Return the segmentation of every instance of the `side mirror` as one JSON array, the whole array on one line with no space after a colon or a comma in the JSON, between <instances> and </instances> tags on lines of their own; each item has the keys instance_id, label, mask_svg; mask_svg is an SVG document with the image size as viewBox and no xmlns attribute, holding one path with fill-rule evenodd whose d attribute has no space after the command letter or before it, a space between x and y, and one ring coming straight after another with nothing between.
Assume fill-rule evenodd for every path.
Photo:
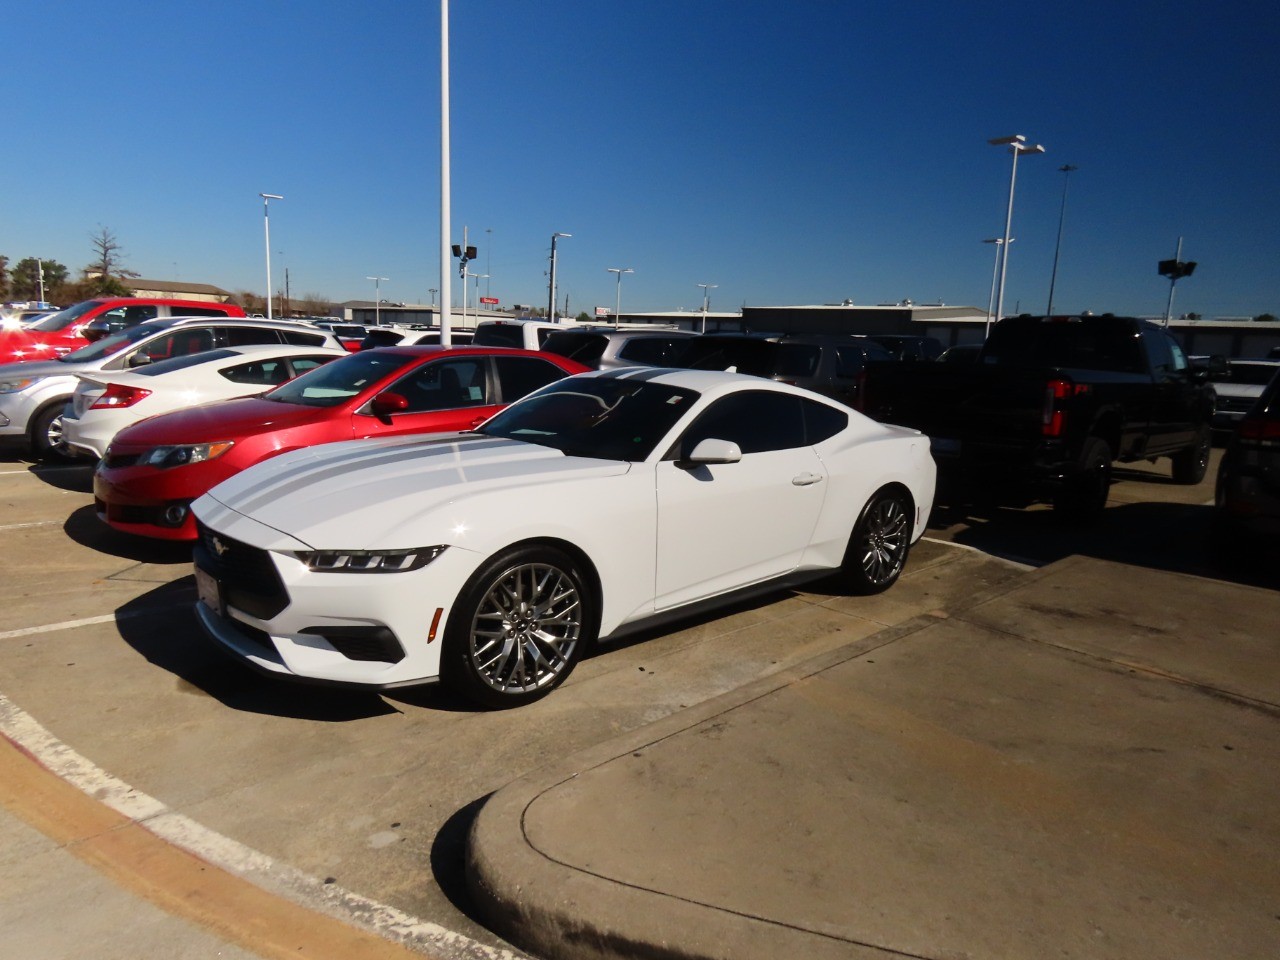
<instances>
[{"instance_id":1,"label":"side mirror","mask_svg":"<svg viewBox=\"0 0 1280 960\"><path fill-rule=\"evenodd\" d=\"M737 463L742 459L741 448L735 442L714 438L708 438L699 442L687 458L676 461L676 466L682 469L688 469L700 465Z\"/></svg>"},{"instance_id":2,"label":"side mirror","mask_svg":"<svg viewBox=\"0 0 1280 960\"><path fill-rule=\"evenodd\" d=\"M128 358L126 365L131 368L142 367L150 364L154 361L151 356L143 351L139 351Z\"/></svg>"},{"instance_id":3,"label":"side mirror","mask_svg":"<svg viewBox=\"0 0 1280 960\"><path fill-rule=\"evenodd\" d=\"M408 410L409 404L407 398L402 395L390 391L377 394L370 402L370 410L376 416L382 418L388 417L394 414Z\"/></svg>"}]
</instances>

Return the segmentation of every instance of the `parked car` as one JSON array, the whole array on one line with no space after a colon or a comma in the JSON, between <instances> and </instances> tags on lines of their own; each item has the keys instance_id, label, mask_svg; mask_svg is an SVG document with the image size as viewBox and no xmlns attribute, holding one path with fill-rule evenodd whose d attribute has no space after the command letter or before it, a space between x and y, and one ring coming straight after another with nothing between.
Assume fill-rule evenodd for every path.
<instances>
[{"instance_id":1,"label":"parked car","mask_svg":"<svg viewBox=\"0 0 1280 960\"><path fill-rule=\"evenodd\" d=\"M869 334L869 338L877 342L894 355L895 359L906 361L932 361L938 359L943 353L942 343L934 337L915 335L881 334Z\"/></svg>"},{"instance_id":2,"label":"parked car","mask_svg":"<svg viewBox=\"0 0 1280 960\"><path fill-rule=\"evenodd\" d=\"M78 383L77 374L105 371L123 371L177 356L182 356L222 347L269 343L285 343L313 347L339 347L333 335L305 324L247 319L172 318L145 322L95 342L53 361L0 364L0 441L24 445L37 459L57 455L62 442L62 414Z\"/></svg>"},{"instance_id":3,"label":"parked car","mask_svg":"<svg viewBox=\"0 0 1280 960\"><path fill-rule=\"evenodd\" d=\"M76 374L79 382L62 416L62 441L70 454L101 459L116 432L145 418L214 401L227 400L261 393L349 352L340 348L272 345L255 345L216 349L156 362L134 369Z\"/></svg>"},{"instance_id":4,"label":"parked car","mask_svg":"<svg viewBox=\"0 0 1280 960\"><path fill-rule=\"evenodd\" d=\"M1017 316L995 323L975 363L877 364L868 374L863 410L877 420L918 428L931 437L948 498L955 502L982 499L1013 506L1048 499L1063 516L1081 520L1102 513L1110 489L1112 463L1170 457L1174 482L1196 484L1205 476L1211 448L1211 421L1214 399L1207 368L1191 367L1176 340L1159 326L1136 318L1090 315L1067 317Z\"/></svg>"},{"instance_id":5,"label":"parked car","mask_svg":"<svg viewBox=\"0 0 1280 960\"><path fill-rule=\"evenodd\" d=\"M981 352L982 346L981 342L973 344L957 344L947 349L938 357L939 361L946 363L971 363L976 361Z\"/></svg>"},{"instance_id":6,"label":"parked car","mask_svg":"<svg viewBox=\"0 0 1280 960\"><path fill-rule=\"evenodd\" d=\"M1212 423L1216 431L1232 431L1236 425L1253 406L1280 366L1280 359L1266 360L1231 359L1225 364L1225 369L1210 372L1209 379L1216 395L1216 404Z\"/></svg>"},{"instance_id":7,"label":"parked car","mask_svg":"<svg viewBox=\"0 0 1280 960\"><path fill-rule=\"evenodd\" d=\"M197 534L188 506L213 486L249 466L288 450L350 439L472 429L512 401L548 383L585 370L583 366L553 355L493 348L392 347L350 354L261 395L168 413L142 421L117 433L94 475L94 490L97 515L117 530L159 539L192 540Z\"/></svg>"},{"instance_id":8,"label":"parked car","mask_svg":"<svg viewBox=\"0 0 1280 960\"><path fill-rule=\"evenodd\" d=\"M164 298L122 298L116 297L87 300L40 319L18 330L0 330L0 363L55 359L85 346L92 341L152 319L183 316L192 317L244 317L244 311L238 305Z\"/></svg>"},{"instance_id":9,"label":"parked car","mask_svg":"<svg viewBox=\"0 0 1280 960\"><path fill-rule=\"evenodd\" d=\"M384 325L367 328L365 337L358 346L359 350L375 349L381 347L399 345L440 345L441 333L439 327L417 327L394 325ZM451 327L450 334L451 346L471 345L475 331L470 328Z\"/></svg>"},{"instance_id":10,"label":"parked car","mask_svg":"<svg viewBox=\"0 0 1280 960\"><path fill-rule=\"evenodd\" d=\"M1215 490L1215 533L1220 545L1233 548L1245 537L1266 538L1274 545L1280 544L1280 372L1276 372L1251 408L1238 420L1220 463Z\"/></svg>"},{"instance_id":11,"label":"parked car","mask_svg":"<svg viewBox=\"0 0 1280 960\"><path fill-rule=\"evenodd\" d=\"M256 669L282 676L378 688L442 680L478 703L496 707L519 705L546 695L568 676L586 646L756 592L838 572L851 593L878 593L897 581L930 513L935 473L926 438L914 431L884 426L810 391L749 376L703 370L596 371L549 385L467 434L403 441L350 442L297 451L236 474L193 504L201 535L195 549L199 620L211 637Z\"/></svg>"},{"instance_id":12,"label":"parked car","mask_svg":"<svg viewBox=\"0 0 1280 960\"><path fill-rule=\"evenodd\" d=\"M57 308L8 308L0 312L0 330L17 330L28 326L32 323L46 318L57 312Z\"/></svg>"},{"instance_id":13,"label":"parked car","mask_svg":"<svg viewBox=\"0 0 1280 960\"><path fill-rule=\"evenodd\" d=\"M689 331L672 330L580 329L566 329L552 332L544 341L540 349L573 359L593 369L604 370L636 365L660 367L672 366L684 347L687 339L696 335Z\"/></svg>"},{"instance_id":14,"label":"parked car","mask_svg":"<svg viewBox=\"0 0 1280 960\"><path fill-rule=\"evenodd\" d=\"M852 406L858 405L868 364L877 361L894 361L894 356L873 340L863 336L818 334L723 334L703 334L686 341L672 365L681 368L712 370L731 370L784 382L812 390Z\"/></svg>"},{"instance_id":15,"label":"parked car","mask_svg":"<svg viewBox=\"0 0 1280 960\"><path fill-rule=\"evenodd\" d=\"M476 325L472 343L477 346L501 346L535 350L539 349L551 333L565 329L566 325L543 320L523 319L488 319L479 321Z\"/></svg>"}]
</instances>

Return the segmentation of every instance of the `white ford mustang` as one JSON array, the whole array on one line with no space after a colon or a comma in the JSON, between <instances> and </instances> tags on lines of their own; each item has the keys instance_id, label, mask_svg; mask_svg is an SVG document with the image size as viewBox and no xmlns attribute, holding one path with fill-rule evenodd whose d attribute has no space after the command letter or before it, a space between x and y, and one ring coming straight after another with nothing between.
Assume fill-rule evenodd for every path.
<instances>
[{"instance_id":1,"label":"white ford mustang","mask_svg":"<svg viewBox=\"0 0 1280 960\"><path fill-rule=\"evenodd\" d=\"M841 571L852 593L876 593L895 583L930 514L936 478L927 436L881 424L809 391L744 375L719 372L630 368L569 378L544 388L496 415L472 433L339 443L292 452L260 463L218 486L192 505L201 531L195 555L199 619L210 636L260 670L309 680L383 688L442 680L489 707L515 705L541 697L563 681L589 643L765 589Z\"/></svg>"}]
</instances>

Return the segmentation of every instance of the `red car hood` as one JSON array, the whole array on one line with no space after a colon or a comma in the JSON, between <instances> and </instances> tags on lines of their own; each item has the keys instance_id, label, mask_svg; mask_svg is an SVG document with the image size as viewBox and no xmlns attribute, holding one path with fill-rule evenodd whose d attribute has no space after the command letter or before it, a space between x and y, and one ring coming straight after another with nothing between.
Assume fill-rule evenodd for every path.
<instances>
[{"instance_id":1,"label":"red car hood","mask_svg":"<svg viewBox=\"0 0 1280 960\"><path fill-rule=\"evenodd\" d=\"M156 446L234 440L321 421L337 416L347 416L345 409L311 407L297 404L268 401L258 398L243 398L218 402L164 414L141 421L120 431L110 443L115 452L136 452Z\"/></svg>"},{"instance_id":2,"label":"red car hood","mask_svg":"<svg viewBox=\"0 0 1280 960\"><path fill-rule=\"evenodd\" d=\"M0 331L0 362L7 362L38 359L54 359L62 353L67 352L68 331L45 332L21 330ZM61 351L53 349L53 343L63 347ZM81 345L88 345L88 340L82 340Z\"/></svg>"}]
</instances>

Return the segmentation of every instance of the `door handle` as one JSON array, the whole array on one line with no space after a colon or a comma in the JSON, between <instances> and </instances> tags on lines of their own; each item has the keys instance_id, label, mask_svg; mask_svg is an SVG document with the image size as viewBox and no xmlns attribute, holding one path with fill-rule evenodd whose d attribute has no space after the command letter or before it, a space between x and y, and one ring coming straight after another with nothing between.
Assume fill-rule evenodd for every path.
<instances>
[{"instance_id":1,"label":"door handle","mask_svg":"<svg viewBox=\"0 0 1280 960\"><path fill-rule=\"evenodd\" d=\"M805 486L820 482L824 479L823 476L812 473L805 473L793 477L792 484L798 486Z\"/></svg>"}]
</instances>

